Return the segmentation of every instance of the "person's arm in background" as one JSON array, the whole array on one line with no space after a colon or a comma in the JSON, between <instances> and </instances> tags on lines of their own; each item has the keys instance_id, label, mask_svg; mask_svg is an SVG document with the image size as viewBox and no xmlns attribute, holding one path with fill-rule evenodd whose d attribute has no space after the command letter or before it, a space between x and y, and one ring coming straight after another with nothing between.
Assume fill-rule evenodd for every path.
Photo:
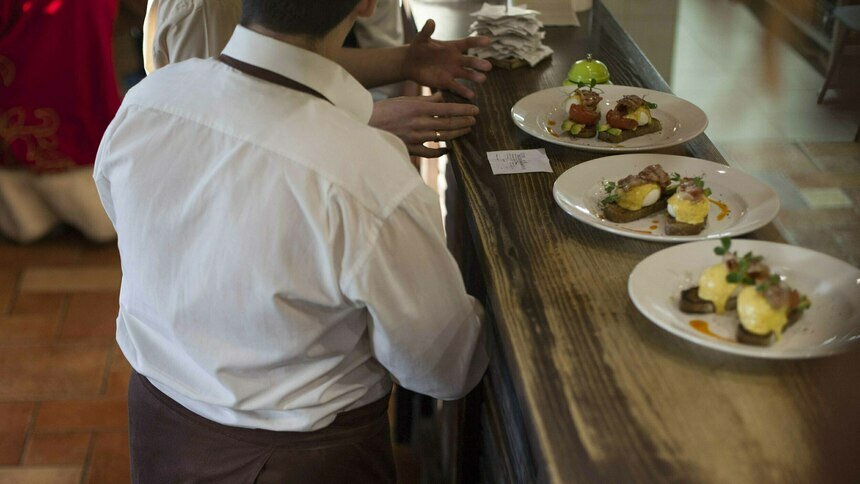
<instances>
[{"instance_id":1,"label":"person's arm in background","mask_svg":"<svg viewBox=\"0 0 860 484\"><path fill-rule=\"evenodd\" d=\"M416 36L411 44L392 48L366 49L343 48L337 60L343 66L366 87L408 80L439 89L446 89L468 98L474 97L474 92L456 79L466 79L480 83L486 80L485 72L493 67L488 61L462 54L470 48L488 43L488 37L473 37L447 42L434 41L431 37L436 25L431 19ZM370 125L390 132L401 138L407 146L410 155L430 158L444 155L447 150L427 147L422 144L429 141L448 141L469 133L480 110L472 104L442 102L441 94L437 93L432 96L415 96L386 99L375 103Z\"/></svg>"},{"instance_id":2,"label":"person's arm in background","mask_svg":"<svg viewBox=\"0 0 860 484\"><path fill-rule=\"evenodd\" d=\"M241 19L241 0L213 0L180 2L175 0L150 0L150 5L144 23L144 40L143 51L145 71L149 74L166 65L193 58L207 58L217 56L223 50Z\"/></svg>"},{"instance_id":3,"label":"person's arm in background","mask_svg":"<svg viewBox=\"0 0 860 484\"><path fill-rule=\"evenodd\" d=\"M420 184L384 220L368 253L344 280L343 293L354 302L367 306L370 316L368 329L374 356L404 388L444 400L461 398L478 384L488 364L483 324L483 310L480 303L466 293L459 269L447 248L443 232L437 194L427 187Z\"/></svg>"},{"instance_id":4,"label":"person's arm in background","mask_svg":"<svg viewBox=\"0 0 860 484\"><path fill-rule=\"evenodd\" d=\"M469 37L454 41L434 41L431 36L435 29L435 21L429 20L415 37L411 43L400 47L373 49L359 49L343 48L335 60L341 65L366 87L372 87L407 80L411 80L430 87L454 92L466 98L474 98L474 92L466 86L457 82L458 78L480 83L487 79L484 73L492 69L490 61L463 54L470 48L489 44L490 38L483 36Z\"/></svg>"}]
</instances>

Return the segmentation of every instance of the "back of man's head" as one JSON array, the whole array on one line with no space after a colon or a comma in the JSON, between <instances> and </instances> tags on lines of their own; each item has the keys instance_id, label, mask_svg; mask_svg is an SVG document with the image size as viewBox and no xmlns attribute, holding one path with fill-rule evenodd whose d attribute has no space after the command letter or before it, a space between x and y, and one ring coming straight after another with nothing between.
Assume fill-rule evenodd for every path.
<instances>
[{"instance_id":1,"label":"back of man's head","mask_svg":"<svg viewBox=\"0 0 860 484\"><path fill-rule=\"evenodd\" d=\"M342 21L361 0L326 0L320 1L298 0L243 0L242 25L247 27L255 24L272 31L284 34L307 36L317 38L324 36Z\"/></svg>"}]
</instances>

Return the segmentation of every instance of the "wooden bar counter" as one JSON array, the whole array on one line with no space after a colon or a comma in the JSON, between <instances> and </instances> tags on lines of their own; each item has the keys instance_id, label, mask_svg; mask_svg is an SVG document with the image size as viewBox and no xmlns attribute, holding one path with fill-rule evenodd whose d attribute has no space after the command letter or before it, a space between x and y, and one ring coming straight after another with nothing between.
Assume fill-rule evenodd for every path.
<instances>
[{"instance_id":1,"label":"wooden bar counter","mask_svg":"<svg viewBox=\"0 0 860 484\"><path fill-rule=\"evenodd\" d=\"M686 342L654 325L637 311L627 295L627 277L637 262L668 245L615 236L576 221L555 205L551 190L556 177L572 166L604 155L548 144L521 132L511 120L510 109L517 100L537 90L560 85L572 63L590 53L607 64L614 84L637 86L668 92L670 88L598 0L590 12L580 15L583 25L577 28L548 27L545 42L555 50L553 57L533 68L492 71L487 82L476 88L481 115L472 133L451 143L457 188L462 195L476 265L463 267L467 279L477 276L486 290L494 356L484 384L481 409L480 474L484 482L840 482L857 479L860 400L860 361L855 353L816 360L764 360L726 354ZM545 148L554 172L493 176L487 158L487 151ZM659 152L726 162L704 134L686 144ZM447 9L450 17L440 18L439 11L429 12L441 27L459 15L459 26L468 25L467 11L480 3L423 2L429 7ZM780 241L778 232L770 225L748 237Z\"/></svg>"}]
</instances>

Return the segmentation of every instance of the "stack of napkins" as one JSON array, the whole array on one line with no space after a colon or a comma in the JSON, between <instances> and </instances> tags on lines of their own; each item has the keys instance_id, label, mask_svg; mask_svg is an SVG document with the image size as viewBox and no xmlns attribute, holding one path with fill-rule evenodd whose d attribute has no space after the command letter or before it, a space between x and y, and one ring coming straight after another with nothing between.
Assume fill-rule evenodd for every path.
<instances>
[{"instance_id":1,"label":"stack of napkins","mask_svg":"<svg viewBox=\"0 0 860 484\"><path fill-rule=\"evenodd\" d=\"M493 39L490 45L473 49L469 53L478 57L498 61L523 60L531 66L535 65L552 54L553 50L541 42L545 35L541 29L544 25L538 18L540 12L522 7L507 7L503 5L490 5L485 2L480 10L471 14L477 20L470 25L470 32L488 36Z\"/></svg>"}]
</instances>

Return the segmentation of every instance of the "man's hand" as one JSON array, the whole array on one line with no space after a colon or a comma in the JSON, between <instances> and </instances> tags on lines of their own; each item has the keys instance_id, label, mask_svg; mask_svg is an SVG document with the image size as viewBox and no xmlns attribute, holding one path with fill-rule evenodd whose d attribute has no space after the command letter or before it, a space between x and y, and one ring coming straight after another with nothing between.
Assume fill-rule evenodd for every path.
<instances>
[{"instance_id":1,"label":"man's hand","mask_svg":"<svg viewBox=\"0 0 860 484\"><path fill-rule=\"evenodd\" d=\"M429 96L399 97L375 102L369 125L393 133L406 143L410 155L428 158L435 158L446 153L445 149L432 149L422 145L427 141L447 141L469 133L479 110L475 105L460 103L443 103L441 93Z\"/></svg>"},{"instance_id":2,"label":"man's hand","mask_svg":"<svg viewBox=\"0 0 860 484\"><path fill-rule=\"evenodd\" d=\"M469 99L474 97L474 92L462 84L458 83L456 79L466 79L479 83L485 82L486 77L483 73L491 70L492 65L489 61L462 54L470 48L488 45L491 40L486 36L469 37L454 41L438 41L430 38L435 29L434 20L428 20L409 46L402 67L404 77L430 87L449 90Z\"/></svg>"}]
</instances>

